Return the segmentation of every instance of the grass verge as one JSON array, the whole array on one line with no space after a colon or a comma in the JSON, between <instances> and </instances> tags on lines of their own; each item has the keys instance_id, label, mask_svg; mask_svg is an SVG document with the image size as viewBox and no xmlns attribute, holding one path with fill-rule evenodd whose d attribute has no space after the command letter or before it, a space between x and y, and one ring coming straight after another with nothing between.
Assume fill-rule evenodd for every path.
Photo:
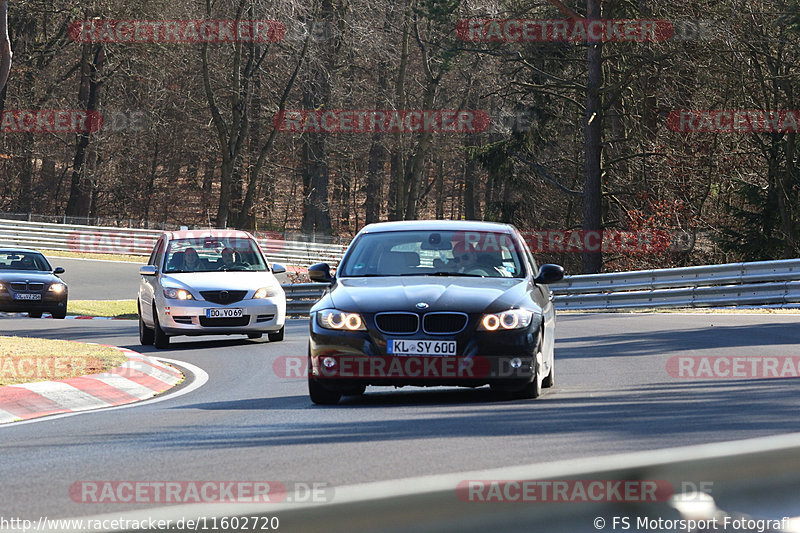
<instances>
[{"instance_id":1,"label":"grass verge","mask_svg":"<svg viewBox=\"0 0 800 533\"><path fill-rule=\"evenodd\" d=\"M128 358L118 350L109 347L58 340L0 336L0 386L28 383L40 381L59 380L105 372L121 365Z\"/></svg>"},{"instance_id":2,"label":"grass verge","mask_svg":"<svg viewBox=\"0 0 800 533\"><path fill-rule=\"evenodd\" d=\"M136 300L70 300L68 303L68 315L76 316L108 317L120 319L136 319L138 316L137 311Z\"/></svg>"},{"instance_id":3,"label":"grass verge","mask_svg":"<svg viewBox=\"0 0 800 533\"><path fill-rule=\"evenodd\" d=\"M88 259L97 260L118 261L136 263L143 265L147 263L149 257L145 256L114 254L88 253L64 251L52 251L42 250L46 257L53 263L59 258ZM56 267L60 265L52 265Z\"/></svg>"}]
</instances>

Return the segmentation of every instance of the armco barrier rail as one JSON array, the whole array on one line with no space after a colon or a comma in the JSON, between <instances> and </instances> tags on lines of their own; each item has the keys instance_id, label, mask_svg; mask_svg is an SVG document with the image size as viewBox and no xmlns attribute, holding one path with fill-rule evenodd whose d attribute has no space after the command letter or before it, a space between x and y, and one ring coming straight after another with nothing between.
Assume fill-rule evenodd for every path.
<instances>
[{"instance_id":1,"label":"armco barrier rail","mask_svg":"<svg viewBox=\"0 0 800 533\"><path fill-rule=\"evenodd\" d=\"M781 260L777 261L725 264L720 265L601 274L568 276L564 282L552 286L556 308L560 310L619 310L624 309L744 306L800 306L800 260ZM326 288L326 283L285 286L292 313L305 314Z\"/></svg>"},{"instance_id":2,"label":"armco barrier rail","mask_svg":"<svg viewBox=\"0 0 800 533\"><path fill-rule=\"evenodd\" d=\"M651 308L670 308L729 306L800 306L800 259L785 260L589 275L568 276L564 282L552 286L557 309L592 310L613 310ZM54 250L141 255L149 255L160 231L89 226L75 226L0 219L0 245L30 246L47 250ZM318 262L338 263L345 249L342 245L289 241L261 236L256 236L270 261L303 267ZM306 314L325 289L324 283L285 286L289 302L288 311L291 315Z\"/></svg>"},{"instance_id":3,"label":"armco barrier rail","mask_svg":"<svg viewBox=\"0 0 800 533\"><path fill-rule=\"evenodd\" d=\"M129 255L149 255L161 231L93 226L56 224L0 219L0 246L24 246L47 250ZM346 246L283 240L256 234L259 242L270 261L299 266L305 266L318 262L338 263Z\"/></svg>"}]
</instances>

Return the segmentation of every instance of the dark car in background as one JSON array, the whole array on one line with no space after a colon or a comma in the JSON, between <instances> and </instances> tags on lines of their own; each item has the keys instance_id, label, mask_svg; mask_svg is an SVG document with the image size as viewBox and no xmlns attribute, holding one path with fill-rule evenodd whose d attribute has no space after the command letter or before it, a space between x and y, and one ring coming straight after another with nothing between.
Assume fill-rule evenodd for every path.
<instances>
[{"instance_id":1,"label":"dark car in background","mask_svg":"<svg viewBox=\"0 0 800 533\"><path fill-rule=\"evenodd\" d=\"M53 269L43 254L35 250L19 248L0 249L0 311L21 313L26 311L32 318L40 318L45 313L50 313L54 318L63 319L67 315L68 287L58 276L64 273L64 269L60 267Z\"/></svg>"},{"instance_id":2,"label":"dark car in background","mask_svg":"<svg viewBox=\"0 0 800 533\"><path fill-rule=\"evenodd\" d=\"M565 271L559 265L538 265L519 232L511 225L477 222L441 221L375 223L363 229L353 240L333 277L327 264L321 263L308 268L311 280L331 283L330 288L311 310L308 377L309 395L315 404L335 404L344 395L361 395L367 386L490 386L495 390L518 397L534 398L554 383L555 312L548 284L562 280Z\"/></svg>"}]
</instances>

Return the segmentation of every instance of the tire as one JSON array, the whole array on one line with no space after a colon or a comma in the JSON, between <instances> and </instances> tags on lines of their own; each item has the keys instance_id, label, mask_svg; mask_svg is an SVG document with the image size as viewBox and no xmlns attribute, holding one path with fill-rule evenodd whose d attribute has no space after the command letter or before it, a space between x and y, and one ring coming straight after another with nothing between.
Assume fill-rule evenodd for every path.
<instances>
[{"instance_id":1,"label":"tire","mask_svg":"<svg viewBox=\"0 0 800 533\"><path fill-rule=\"evenodd\" d=\"M534 399L540 397L542 390L542 386L539 378L539 374L541 370L539 366L538 361L534 361L535 369L532 381L527 384L521 389L513 394L515 398L524 399Z\"/></svg>"},{"instance_id":2,"label":"tire","mask_svg":"<svg viewBox=\"0 0 800 533\"><path fill-rule=\"evenodd\" d=\"M554 386L554 369L555 363L553 360L549 374L543 379L542 383L542 387L545 388L550 388Z\"/></svg>"},{"instance_id":3,"label":"tire","mask_svg":"<svg viewBox=\"0 0 800 533\"><path fill-rule=\"evenodd\" d=\"M170 337L161 329L158 318L157 312L154 307L153 311L154 327L154 338L153 345L158 349L164 349L169 347L170 341Z\"/></svg>"},{"instance_id":4,"label":"tire","mask_svg":"<svg viewBox=\"0 0 800 533\"><path fill-rule=\"evenodd\" d=\"M148 346L153 345L155 335L153 329L147 327L142 318L141 313L141 308L137 301L137 306L139 314L139 320L138 318L139 328L139 341L142 346Z\"/></svg>"},{"instance_id":5,"label":"tire","mask_svg":"<svg viewBox=\"0 0 800 533\"><path fill-rule=\"evenodd\" d=\"M29 317L32 318L41 318L43 314L43 312L39 311L35 312L28 312Z\"/></svg>"},{"instance_id":6,"label":"tire","mask_svg":"<svg viewBox=\"0 0 800 533\"><path fill-rule=\"evenodd\" d=\"M51 312L51 316L55 319L65 319L66 315L66 309L61 309L63 310L55 310Z\"/></svg>"},{"instance_id":7,"label":"tire","mask_svg":"<svg viewBox=\"0 0 800 533\"><path fill-rule=\"evenodd\" d=\"M331 391L322 386L318 381L309 376L308 379L308 383L309 395L313 403L319 405L334 405L338 403L342 396L341 392Z\"/></svg>"},{"instance_id":8,"label":"tire","mask_svg":"<svg viewBox=\"0 0 800 533\"><path fill-rule=\"evenodd\" d=\"M366 385L359 385L351 389L346 390L342 392L342 396L352 396L356 397L359 396L363 396L366 390Z\"/></svg>"},{"instance_id":9,"label":"tire","mask_svg":"<svg viewBox=\"0 0 800 533\"><path fill-rule=\"evenodd\" d=\"M255 340L260 339L262 338L263 334L261 333L248 333L247 335L249 339Z\"/></svg>"},{"instance_id":10,"label":"tire","mask_svg":"<svg viewBox=\"0 0 800 533\"><path fill-rule=\"evenodd\" d=\"M276 342L283 341L285 336L285 326L282 326L280 330L278 332L272 333L268 333L268 340L271 342Z\"/></svg>"}]
</instances>

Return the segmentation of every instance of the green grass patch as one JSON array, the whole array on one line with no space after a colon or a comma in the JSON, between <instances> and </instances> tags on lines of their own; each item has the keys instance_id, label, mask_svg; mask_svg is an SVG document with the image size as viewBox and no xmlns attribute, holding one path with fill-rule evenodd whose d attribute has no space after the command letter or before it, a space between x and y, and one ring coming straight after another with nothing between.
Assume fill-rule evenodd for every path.
<instances>
[{"instance_id":1,"label":"green grass patch","mask_svg":"<svg viewBox=\"0 0 800 533\"><path fill-rule=\"evenodd\" d=\"M106 372L124 363L128 358L118 350L108 347L67 341L30 338L0 336L0 386L54 380L59 380Z\"/></svg>"},{"instance_id":2,"label":"green grass patch","mask_svg":"<svg viewBox=\"0 0 800 533\"><path fill-rule=\"evenodd\" d=\"M97 260L119 261L126 262L137 263L142 265L147 264L148 256L127 255L117 254L88 253L65 251L52 251L42 250L46 257L53 263L60 257L65 258L90 259ZM59 265L52 265L55 267Z\"/></svg>"},{"instance_id":3,"label":"green grass patch","mask_svg":"<svg viewBox=\"0 0 800 533\"><path fill-rule=\"evenodd\" d=\"M67 314L73 316L111 317L121 319L138 319L136 300L69 300Z\"/></svg>"}]
</instances>

